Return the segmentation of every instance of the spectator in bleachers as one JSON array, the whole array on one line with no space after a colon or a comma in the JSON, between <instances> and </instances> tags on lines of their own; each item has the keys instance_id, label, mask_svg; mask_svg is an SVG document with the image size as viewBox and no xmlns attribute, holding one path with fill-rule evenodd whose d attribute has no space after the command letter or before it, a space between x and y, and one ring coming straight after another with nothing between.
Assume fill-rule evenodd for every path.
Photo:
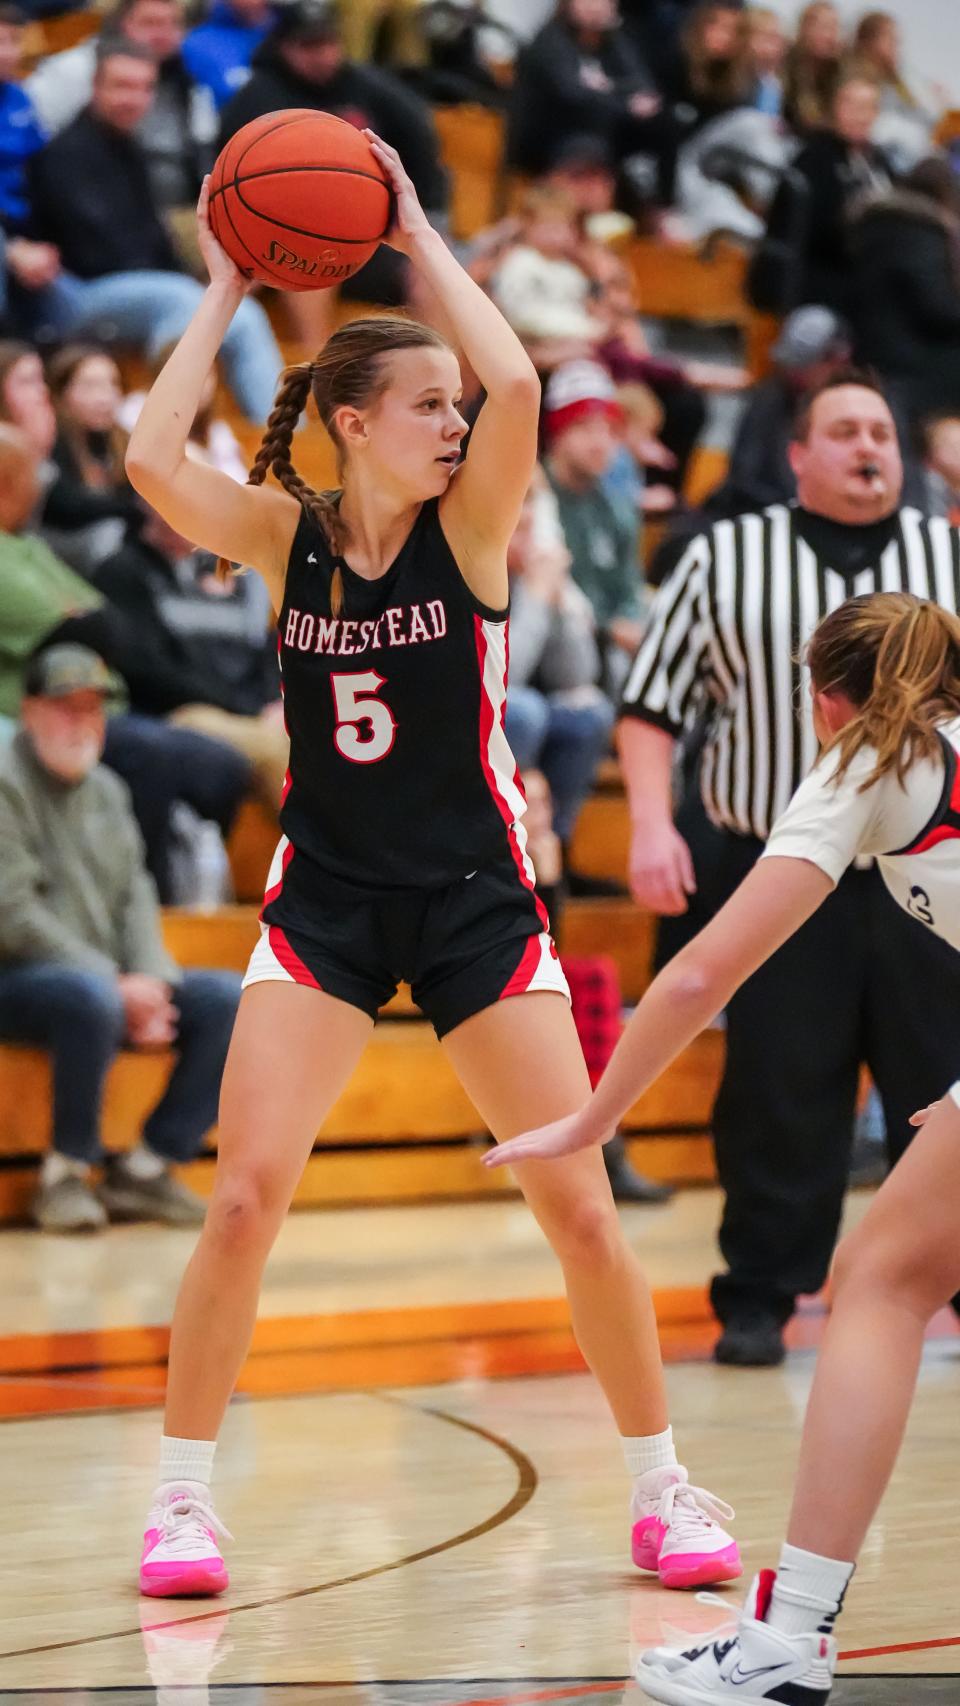
<instances>
[{"instance_id":1,"label":"spectator in bleachers","mask_svg":"<svg viewBox=\"0 0 960 1706\"><path fill-rule=\"evenodd\" d=\"M474 102L501 111L508 103L508 88L494 70L488 52L491 37L484 8L479 0L429 0L419 8L412 37L416 40L416 59L405 58L401 49L377 55L382 62L403 67L404 80L433 105L446 106ZM493 51L505 39L498 30L492 37ZM356 9L353 4L346 8L347 15Z\"/></svg>"},{"instance_id":2,"label":"spectator in bleachers","mask_svg":"<svg viewBox=\"0 0 960 1706\"><path fill-rule=\"evenodd\" d=\"M142 48L105 43L100 50L90 105L30 160L29 177L34 235L56 245L62 268L33 304L34 319L62 336L132 341L151 357L181 335L201 299L202 285L178 272L178 257L154 199L145 157L136 133L150 106L157 77L154 60ZM282 360L264 309L249 295L241 303L223 343L224 369L239 404L252 420L263 421L270 412Z\"/></svg>"},{"instance_id":3,"label":"spectator in bleachers","mask_svg":"<svg viewBox=\"0 0 960 1706\"><path fill-rule=\"evenodd\" d=\"M748 395L735 432L726 478L721 489L711 501L710 519L764 509L768 504L794 501L796 484L787 454L800 397L812 391L851 360L850 330L835 312L815 304L795 310L785 322L771 352L772 372L755 384Z\"/></svg>"},{"instance_id":4,"label":"spectator in bleachers","mask_svg":"<svg viewBox=\"0 0 960 1706\"><path fill-rule=\"evenodd\" d=\"M641 152L656 154L660 161L659 198L666 206L672 195L673 122L631 38L621 24L613 0L560 0L555 13L519 54L510 105L508 160L519 171L537 175L549 170L566 141L587 134L608 144L618 158Z\"/></svg>"},{"instance_id":5,"label":"spectator in bleachers","mask_svg":"<svg viewBox=\"0 0 960 1706\"><path fill-rule=\"evenodd\" d=\"M338 9L342 39L345 51L351 60L362 62L370 61L383 55L391 65L413 66L423 62L423 41L419 18L423 0L339 0Z\"/></svg>"},{"instance_id":6,"label":"spectator in bleachers","mask_svg":"<svg viewBox=\"0 0 960 1706\"><path fill-rule=\"evenodd\" d=\"M278 809L290 747L282 718L274 633L268 631L264 608L251 577L234 575L226 584L215 577L213 561L176 532L152 509L137 532L131 530L123 547L101 566L95 583L114 609L123 613L152 654L165 659L183 675L184 693L168 710L177 727L198 731L237 749L251 762L258 791L269 806Z\"/></svg>"},{"instance_id":7,"label":"spectator in bleachers","mask_svg":"<svg viewBox=\"0 0 960 1706\"><path fill-rule=\"evenodd\" d=\"M571 340L589 345L597 343L603 327L589 312L590 279L579 263L580 237L572 205L561 192L536 185L525 192L518 209L519 240L508 249L491 280L490 294L518 336L528 344L544 340Z\"/></svg>"},{"instance_id":8,"label":"spectator in bleachers","mask_svg":"<svg viewBox=\"0 0 960 1706\"><path fill-rule=\"evenodd\" d=\"M154 64L157 72L151 102L137 120L137 138L146 161L154 203L163 210L193 209L204 172L209 169L216 132L216 111L210 92L193 81L182 56L184 30L178 0L118 0L105 18L103 34L44 60L27 80L27 89L48 132L54 135L69 125L92 102L98 64L106 42L125 43L138 49Z\"/></svg>"},{"instance_id":9,"label":"spectator in bleachers","mask_svg":"<svg viewBox=\"0 0 960 1706\"><path fill-rule=\"evenodd\" d=\"M111 492L86 485L76 474L69 452L65 450L56 413L39 354L28 344L9 339L0 343L0 419L21 429L39 459L39 498L33 525L61 559L87 576L106 552L119 545L127 521L140 513L139 501L124 478Z\"/></svg>"},{"instance_id":10,"label":"spectator in bleachers","mask_svg":"<svg viewBox=\"0 0 960 1706\"><path fill-rule=\"evenodd\" d=\"M611 145L601 138L587 134L572 137L556 151L549 170L541 180L545 185L565 196L589 238L591 220L614 210L617 197L617 163Z\"/></svg>"},{"instance_id":11,"label":"spectator in bleachers","mask_svg":"<svg viewBox=\"0 0 960 1706\"><path fill-rule=\"evenodd\" d=\"M779 118L782 112L784 95L784 75L787 47L787 41L779 14L770 7L750 6L743 15L743 24L746 63L752 80L751 106L773 118Z\"/></svg>"},{"instance_id":12,"label":"spectator in bleachers","mask_svg":"<svg viewBox=\"0 0 960 1706\"><path fill-rule=\"evenodd\" d=\"M873 11L864 15L857 26L852 43L852 67L876 83L881 98L875 138L900 173L906 172L931 151L937 114L925 108L909 87L903 75L900 62L900 34L896 19L889 12Z\"/></svg>"},{"instance_id":13,"label":"spectator in bleachers","mask_svg":"<svg viewBox=\"0 0 960 1706\"><path fill-rule=\"evenodd\" d=\"M789 127L800 136L806 136L830 125L841 69L844 41L838 9L830 0L814 0L801 13L795 40L787 51L784 72L783 115Z\"/></svg>"},{"instance_id":14,"label":"spectator in bleachers","mask_svg":"<svg viewBox=\"0 0 960 1706\"><path fill-rule=\"evenodd\" d=\"M209 12L185 37L181 51L184 65L194 82L209 90L218 110L249 80L253 56L268 34L276 16L276 8L271 0L214 0Z\"/></svg>"},{"instance_id":15,"label":"spectator in bleachers","mask_svg":"<svg viewBox=\"0 0 960 1706\"><path fill-rule=\"evenodd\" d=\"M176 1179L172 1167L195 1158L216 1119L220 1079L239 998L240 977L225 971L181 971L164 949L155 890L144 866L142 845L125 788L100 762L106 736L106 700L119 686L97 654L81 646L59 645L41 654L29 667L18 732L0 757L0 861L4 874L0 903L0 1038L45 1047L53 1059L52 1149L44 1159L31 1217L45 1231L99 1230L110 1218L195 1226L203 1222L205 1202ZM100 1140L101 1106L106 1074L120 1048L173 1048L175 1069L135 1148L129 1154L105 1157ZM91 1168L106 1162L99 1192L92 1187Z\"/></svg>"},{"instance_id":16,"label":"spectator in bleachers","mask_svg":"<svg viewBox=\"0 0 960 1706\"><path fill-rule=\"evenodd\" d=\"M17 6L0 3L0 224L8 235L22 233L30 216L26 184L26 161L44 144L45 133L32 100L20 82L25 15Z\"/></svg>"},{"instance_id":17,"label":"spectator in bleachers","mask_svg":"<svg viewBox=\"0 0 960 1706\"><path fill-rule=\"evenodd\" d=\"M596 261L598 292L595 311L603 319L605 334L596 354L618 384L639 384L650 386L665 412L658 436L672 456L672 466L658 469L666 483L679 492L683 487L690 458L701 434L706 420L706 405L699 386L708 374L695 363L683 364L651 354L639 315L629 268L623 258L611 252Z\"/></svg>"},{"instance_id":18,"label":"spectator in bleachers","mask_svg":"<svg viewBox=\"0 0 960 1706\"><path fill-rule=\"evenodd\" d=\"M438 140L429 107L387 70L353 62L345 54L334 0L285 0L272 29L254 56L252 75L222 111L219 146L255 117L287 107L311 108L330 112L360 127L370 127L399 152L421 202L434 224L443 222L448 183L440 159ZM396 250L384 246L344 287L346 295L394 304L404 301L409 287L408 266Z\"/></svg>"},{"instance_id":19,"label":"spectator in bleachers","mask_svg":"<svg viewBox=\"0 0 960 1706\"><path fill-rule=\"evenodd\" d=\"M797 195L801 192L786 178L778 188L768 215L765 241L793 241L791 286L796 304L817 303L845 313L850 290L850 254L848 218L854 198L869 190L889 187L891 179L890 165L871 139L880 100L875 84L855 73L841 78L835 93L830 126L814 133L793 160L791 178L799 176L804 182L802 217L798 220Z\"/></svg>"},{"instance_id":20,"label":"spectator in bleachers","mask_svg":"<svg viewBox=\"0 0 960 1706\"><path fill-rule=\"evenodd\" d=\"M42 464L46 464L51 457L57 434L57 419L40 355L31 345L22 340L0 340L0 419L16 427L25 437ZM51 463L48 470L41 473L41 484L48 486L54 475Z\"/></svg>"},{"instance_id":21,"label":"spectator in bleachers","mask_svg":"<svg viewBox=\"0 0 960 1706\"><path fill-rule=\"evenodd\" d=\"M622 414L622 439L614 459L604 477L604 488L614 500L627 502L642 519L646 514L661 515L673 511L677 502L677 492L673 486L665 483L664 475L675 473L675 459L660 438L664 420L664 410L655 393L644 383L619 385L616 395ZM638 538L638 552L642 562L642 531Z\"/></svg>"},{"instance_id":22,"label":"spectator in bleachers","mask_svg":"<svg viewBox=\"0 0 960 1706\"><path fill-rule=\"evenodd\" d=\"M933 412L954 407L960 395L960 184L947 159L932 157L918 164L895 189L867 199L851 222L853 265L851 307L858 357L874 366L889 382L912 423Z\"/></svg>"},{"instance_id":23,"label":"spectator in bleachers","mask_svg":"<svg viewBox=\"0 0 960 1706\"><path fill-rule=\"evenodd\" d=\"M110 717L104 760L123 777L131 791L135 812L146 844L149 867L164 900L171 894L170 860L172 813L176 802L185 801L199 816L214 821L226 834L241 800L251 791L251 763L226 744L190 730L171 727L162 718L172 708L202 696L207 684L188 673L183 663L158 654L131 620L107 604L102 595L58 558L44 541L27 531L38 504L40 457L22 431L0 424L0 722L17 716L30 659L40 647L73 640L97 650L123 679L126 691L142 712Z\"/></svg>"},{"instance_id":24,"label":"spectator in bleachers","mask_svg":"<svg viewBox=\"0 0 960 1706\"><path fill-rule=\"evenodd\" d=\"M141 514L140 502L126 478L123 463L127 434L118 426L117 413L123 395L119 371L111 355L96 346L68 344L49 361L47 375L56 411L58 429L51 460L57 473L46 495L41 524L43 535L62 558L90 578L102 562L121 546L127 525Z\"/></svg>"},{"instance_id":25,"label":"spectator in bleachers","mask_svg":"<svg viewBox=\"0 0 960 1706\"><path fill-rule=\"evenodd\" d=\"M618 697L641 637L642 587L638 557L638 517L632 505L609 498L602 484L618 448L622 414L609 373L595 362L583 361L562 365L551 376L544 396L544 428L547 451L546 472L557 498L564 537L570 553L572 577L590 600L601 647L604 686L612 698Z\"/></svg>"},{"instance_id":26,"label":"spectator in bleachers","mask_svg":"<svg viewBox=\"0 0 960 1706\"><path fill-rule=\"evenodd\" d=\"M599 761L608 749L614 720L613 704L599 688L600 662L593 611L587 598L571 577L571 557L563 536L554 496L539 470L506 555L511 585L510 673L506 712L506 733L521 770L536 767L546 774L554 800L554 826L566 857L577 816L591 788Z\"/></svg>"},{"instance_id":27,"label":"spectator in bleachers","mask_svg":"<svg viewBox=\"0 0 960 1706\"><path fill-rule=\"evenodd\" d=\"M738 108L750 105L753 90L751 72L746 54L740 6L728 0L703 0L690 17L682 34L679 53L673 74L664 90L678 115L682 135L688 136L705 124Z\"/></svg>"},{"instance_id":28,"label":"spectator in bleachers","mask_svg":"<svg viewBox=\"0 0 960 1706\"><path fill-rule=\"evenodd\" d=\"M952 410L929 418L923 423L922 432L924 453L925 501L924 507L927 514L945 516L954 527L960 526L960 406Z\"/></svg>"}]
</instances>

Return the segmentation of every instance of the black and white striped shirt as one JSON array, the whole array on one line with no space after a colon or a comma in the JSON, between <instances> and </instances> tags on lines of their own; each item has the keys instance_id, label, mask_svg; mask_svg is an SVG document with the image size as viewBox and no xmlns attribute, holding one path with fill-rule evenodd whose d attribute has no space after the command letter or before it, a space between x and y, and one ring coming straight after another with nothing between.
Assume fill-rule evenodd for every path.
<instances>
[{"instance_id":1,"label":"black and white striped shirt","mask_svg":"<svg viewBox=\"0 0 960 1706\"><path fill-rule=\"evenodd\" d=\"M902 508L884 529L876 553L841 573L801 535L817 520L792 506L774 505L763 512L726 520L694 539L655 597L644 638L626 683L621 710L681 736L712 702L701 774L702 796L711 819L723 828L764 839L818 755L803 650L819 620L850 597L876 590L907 590L960 613L960 532L942 518L926 518L916 509ZM860 530L836 529L852 536Z\"/></svg>"}]
</instances>

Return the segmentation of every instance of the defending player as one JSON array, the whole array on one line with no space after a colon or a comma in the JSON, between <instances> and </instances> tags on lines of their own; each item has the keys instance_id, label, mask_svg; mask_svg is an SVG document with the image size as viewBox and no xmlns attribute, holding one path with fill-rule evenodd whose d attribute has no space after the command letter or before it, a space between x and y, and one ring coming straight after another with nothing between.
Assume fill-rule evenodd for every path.
<instances>
[{"instance_id":1,"label":"defending player","mask_svg":"<svg viewBox=\"0 0 960 1706\"><path fill-rule=\"evenodd\" d=\"M200 241L212 281L197 314L153 388L129 443L128 468L133 484L186 538L262 572L276 606L291 758L280 818L283 834L267 884L260 941L251 960L223 1083L216 1182L204 1230L183 1281L173 1323L159 1484L145 1539L140 1581L145 1594L219 1593L227 1584L209 1489L216 1434L249 1345L264 1264L321 1123L353 1073L381 1005L407 979L471 1098L498 1138L581 1107L589 1086L545 912L535 893L521 820L525 804L503 730L508 589L505 553L536 461L538 377L508 325L429 226L396 153L370 137L396 191L397 227L391 238L431 288L487 395L462 466L459 363L441 336L416 322L381 317L344 326L314 361L287 373L246 489L185 456L188 428L225 332L245 290L243 279L212 238L201 196ZM522 1169L522 1190L562 1264L578 1341L611 1404L633 1478L633 1559L674 1587L728 1579L741 1573L737 1547L716 1521L734 1514L689 1483L672 1447L650 1291L619 1226L600 1154ZM342 493L310 491L291 466L291 436L311 393L339 453Z\"/></svg>"},{"instance_id":2,"label":"defending player","mask_svg":"<svg viewBox=\"0 0 960 1706\"><path fill-rule=\"evenodd\" d=\"M925 927L960 948L960 620L940 607L902 593L878 593L850 600L825 619L814 633L808 652L817 733L826 751L778 822L756 867L711 923L657 977L636 1011L591 1101L579 1113L506 1144L488 1164L567 1156L603 1142L628 1106L727 1002L742 982L811 916L858 854L874 855L893 897ZM914 1394L927 1322L960 1289L960 1083L914 1119L923 1129L885 1183L858 1229L840 1245L834 1265L832 1310L809 1404L791 1521L778 1572L763 1571L754 1583L736 1638L689 1650L652 1649L640 1659L637 1677L649 1697L670 1706L719 1706L728 1701L765 1700L787 1706L825 1706L837 1656L832 1631L860 1550L893 1468ZM930 991L929 1023L937 1023L936 990Z\"/></svg>"}]
</instances>

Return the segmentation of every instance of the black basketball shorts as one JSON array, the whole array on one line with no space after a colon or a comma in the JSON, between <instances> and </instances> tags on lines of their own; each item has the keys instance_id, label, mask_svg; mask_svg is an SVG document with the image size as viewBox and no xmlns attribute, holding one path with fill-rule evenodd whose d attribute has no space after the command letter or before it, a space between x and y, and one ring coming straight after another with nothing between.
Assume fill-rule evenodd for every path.
<instances>
[{"instance_id":1,"label":"black basketball shorts","mask_svg":"<svg viewBox=\"0 0 960 1706\"><path fill-rule=\"evenodd\" d=\"M375 1017L403 981L410 984L413 998L440 1038L474 1014L507 997L530 991L570 992L551 937L546 913L511 851L438 890L372 889L333 877L282 838L275 855L261 915L261 936L248 965L243 988L265 981L293 982L317 988Z\"/></svg>"}]
</instances>

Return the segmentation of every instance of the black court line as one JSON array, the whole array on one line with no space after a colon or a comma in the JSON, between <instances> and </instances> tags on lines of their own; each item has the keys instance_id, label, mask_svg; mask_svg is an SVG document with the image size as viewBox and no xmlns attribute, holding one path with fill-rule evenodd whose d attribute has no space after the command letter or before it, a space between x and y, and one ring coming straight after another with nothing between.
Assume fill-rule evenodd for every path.
<instances>
[{"instance_id":1,"label":"black court line","mask_svg":"<svg viewBox=\"0 0 960 1706\"><path fill-rule=\"evenodd\" d=\"M345 1576L240 1605L230 1605L217 1600L212 1609L188 1618L161 1620L144 1628L140 1625L64 1641L46 1643L0 1652L0 1661L58 1651L80 1649L114 1640L140 1636L146 1632L210 1621L228 1614L232 1616L292 1602L387 1574L458 1547L508 1522L528 1504L538 1486L538 1475L532 1460L509 1440L467 1420L431 1406L413 1403L393 1394L369 1392L363 1395L408 1411L434 1418L492 1444L512 1461L517 1473L517 1486L511 1498L490 1517L460 1533L404 1556Z\"/></svg>"},{"instance_id":2,"label":"black court line","mask_svg":"<svg viewBox=\"0 0 960 1706\"><path fill-rule=\"evenodd\" d=\"M336 1690L357 1697L358 1706L532 1706L539 1701L545 1706L647 1706L647 1698L633 1680L621 1677L563 1678L528 1677L461 1680L428 1679L395 1681L351 1679L308 1683L254 1682L204 1685L211 1701L223 1706L254 1706L267 1695L272 1706L281 1706L284 1699L297 1706ZM937 1706L957 1706L959 1681L955 1674L905 1674L894 1676L849 1676L838 1679L830 1695L830 1706ZM87 1706L156 1706L157 1689L146 1686L113 1686L101 1688L59 1688L0 1690L0 1701L15 1700L50 1704L82 1695ZM183 1685L184 1691L197 1685Z\"/></svg>"}]
</instances>

